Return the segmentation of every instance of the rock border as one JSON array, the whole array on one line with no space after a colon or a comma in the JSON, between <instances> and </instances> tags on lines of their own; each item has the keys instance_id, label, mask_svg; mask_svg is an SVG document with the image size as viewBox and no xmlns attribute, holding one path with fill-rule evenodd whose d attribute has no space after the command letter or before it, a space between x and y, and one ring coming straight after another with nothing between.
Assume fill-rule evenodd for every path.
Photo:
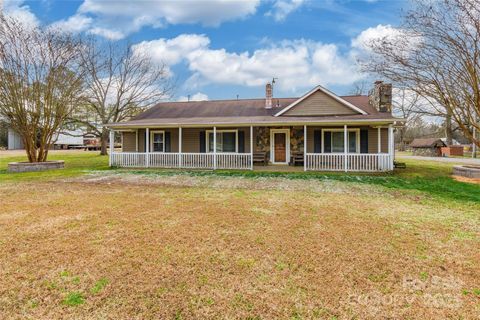
<instances>
[{"instance_id":1,"label":"rock border","mask_svg":"<svg viewBox=\"0 0 480 320\"><path fill-rule=\"evenodd\" d=\"M453 166L453 175L465 177L475 179L480 179L480 166L470 165L457 165Z\"/></svg>"},{"instance_id":2,"label":"rock border","mask_svg":"<svg viewBox=\"0 0 480 320\"><path fill-rule=\"evenodd\" d=\"M8 167L7 171L13 173L28 172L32 172L48 170L57 169L64 169L64 160L56 160L54 161L38 162L16 162L8 163Z\"/></svg>"}]
</instances>

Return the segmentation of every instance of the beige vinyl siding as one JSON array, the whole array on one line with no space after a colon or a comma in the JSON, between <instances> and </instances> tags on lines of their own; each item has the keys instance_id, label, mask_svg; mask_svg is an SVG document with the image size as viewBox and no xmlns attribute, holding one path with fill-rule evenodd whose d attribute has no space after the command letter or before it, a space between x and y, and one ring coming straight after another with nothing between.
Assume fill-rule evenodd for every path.
<instances>
[{"instance_id":1,"label":"beige vinyl siding","mask_svg":"<svg viewBox=\"0 0 480 320\"><path fill-rule=\"evenodd\" d=\"M122 151L125 152L136 152L136 132L122 132Z\"/></svg>"},{"instance_id":2,"label":"beige vinyl siding","mask_svg":"<svg viewBox=\"0 0 480 320\"><path fill-rule=\"evenodd\" d=\"M283 114L285 116L314 116L337 115L346 115L357 114L358 112L348 107L329 96L322 92L318 91L313 94Z\"/></svg>"},{"instance_id":3,"label":"beige vinyl siding","mask_svg":"<svg viewBox=\"0 0 480 320\"><path fill-rule=\"evenodd\" d=\"M197 128L185 128L183 129L182 130L182 152L189 153L199 153L200 151L200 133L201 131L205 131L207 129Z\"/></svg>"},{"instance_id":4,"label":"beige vinyl siding","mask_svg":"<svg viewBox=\"0 0 480 320\"><path fill-rule=\"evenodd\" d=\"M171 147L170 152L175 152L173 153L179 152L179 131L177 128L173 128L171 129L167 129L163 130L166 132L170 132L170 141ZM182 133L183 135L183 130Z\"/></svg>"},{"instance_id":5,"label":"beige vinyl siding","mask_svg":"<svg viewBox=\"0 0 480 320\"><path fill-rule=\"evenodd\" d=\"M371 153L378 153L378 130L379 129L370 127L369 129L368 138L369 142L368 147L368 152ZM381 128L381 152L384 153L388 153L388 128Z\"/></svg>"},{"instance_id":6,"label":"beige vinyl siding","mask_svg":"<svg viewBox=\"0 0 480 320\"><path fill-rule=\"evenodd\" d=\"M145 152L145 134L146 130L144 129L138 129L138 152Z\"/></svg>"}]
</instances>

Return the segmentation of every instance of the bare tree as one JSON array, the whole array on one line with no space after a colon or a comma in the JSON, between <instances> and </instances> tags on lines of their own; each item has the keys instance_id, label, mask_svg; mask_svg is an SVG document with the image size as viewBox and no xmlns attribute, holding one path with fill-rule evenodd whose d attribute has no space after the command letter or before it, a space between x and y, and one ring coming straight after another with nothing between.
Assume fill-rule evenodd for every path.
<instances>
[{"instance_id":1,"label":"bare tree","mask_svg":"<svg viewBox=\"0 0 480 320\"><path fill-rule=\"evenodd\" d=\"M417 112L423 108L420 104L421 99L419 95L404 88L396 90L396 96L393 100L393 114L397 116L407 120L406 125L398 129L399 145L400 150L404 150L406 141L405 140L405 135L408 128L409 124L415 124L419 121L415 121L422 116Z\"/></svg>"},{"instance_id":2,"label":"bare tree","mask_svg":"<svg viewBox=\"0 0 480 320\"><path fill-rule=\"evenodd\" d=\"M364 70L379 74L397 84L408 88L431 102L432 105L440 106L438 114L445 117L447 137L451 140L452 127L451 122L455 123L471 141L480 146L480 139L472 135L472 128L480 129L480 124L475 120L480 114L480 3L476 0L453 0L423 1L417 0L413 9L406 14L398 35L375 40L368 44L373 54L362 62Z\"/></svg>"},{"instance_id":3,"label":"bare tree","mask_svg":"<svg viewBox=\"0 0 480 320\"><path fill-rule=\"evenodd\" d=\"M353 88L350 90L350 94L355 95L366 95L368 92L369 84L364 80L360 81L358 81L353 84Z\"/></svg>"},{"instance_id":4,"label":"bare tree","mask_svg":"<svg viewBox=\"0 0 480 320\"><path fill-rule=\"evenodd\" d=\"M82 52L82 64L85 71L85 83L84 104L75 114L72 120L84 125L92 132L101 137L101 155L107 154L108 132L104 125L114 122L119 122L129 119L149 107L168 97L172 90L167 71L164 65L159 66L153 63L149 56L140 52L136 52L129 46L121 46L110 43L104 44L91 40L86 48Z\"/></svg>"},{"instance_id":5,"label":"bare tree","mask_svg":"<svg viewBox=\"0 0 480 320\"><path fill-rule=\"evenodd\" d=\"M42 162L47 160L48 152L59 129L61 129L66 119L76 106L81 89L81 73L78 69L80 42L67 34L44 28L28 26L12 18L0 14L0 118L4 119L8 125L21 136L28 158L29 162Z\"/></svg>"}]
</instances>

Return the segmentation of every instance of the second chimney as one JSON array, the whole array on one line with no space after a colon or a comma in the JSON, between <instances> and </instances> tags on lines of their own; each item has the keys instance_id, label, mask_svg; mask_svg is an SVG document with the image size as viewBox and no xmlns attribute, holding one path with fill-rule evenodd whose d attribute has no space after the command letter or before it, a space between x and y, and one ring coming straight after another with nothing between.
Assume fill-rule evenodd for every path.
<instances>
[{"instance_id":1,"label":"second chimney","mask_svg":"<svg viewBox=\"0 0 480 320\"><path fill-rule=\"evenodd\" d=\"M383 81L375 81L373 89L369 93L369 102L374 108L380 112L385 112L392 113L392 84L388 83L384 83Z\"/></svg>"},{"instance_id":2,"label":"second chimney","mask_svg":"<svg viewBox=\"0 0 480 320\"><path fill-rule=\"evenodd\" d=\"M273 98L272 85L269 83L267 83L266 86L266 91L265 108L267 109L271 109L272 107L272 96Z\"/></svg>"}]
</instances>

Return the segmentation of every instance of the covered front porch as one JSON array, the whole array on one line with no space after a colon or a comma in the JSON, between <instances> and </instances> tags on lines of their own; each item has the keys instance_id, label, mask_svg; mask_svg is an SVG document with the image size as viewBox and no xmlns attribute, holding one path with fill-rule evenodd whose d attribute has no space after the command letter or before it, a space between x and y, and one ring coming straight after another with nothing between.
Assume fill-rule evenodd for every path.
<instances>
[{"instance_id":1,"label":"covered front porch","mask_svg":"<svg viewBox=\"0 0 480 320\"><path fill-rule=\"evenodd\" d=\"M122 151L114 151L110 153L110 166L137 168L175 168L216 170L217 169L254 170L263 164L275 172L275 167L292 165L293 170L315 171L374 172L393 170L393 126L389 124L352 125L340 125L248 126L222 127L218 126L204 127L165 127L125 129L115 129L122 135ZM113 150L115 131L111 129L110 138L111 150ZM260 155L265 155L266 163L256 163Z\"/></svg>"}]
</instances>

